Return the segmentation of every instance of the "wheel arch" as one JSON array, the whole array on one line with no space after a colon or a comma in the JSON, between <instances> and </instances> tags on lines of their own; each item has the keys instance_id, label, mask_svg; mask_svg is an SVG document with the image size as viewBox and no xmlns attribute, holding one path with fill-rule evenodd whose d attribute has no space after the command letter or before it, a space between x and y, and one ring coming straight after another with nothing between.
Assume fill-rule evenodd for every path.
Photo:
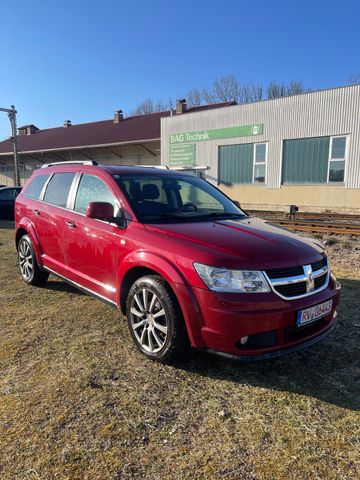
<instances>
[{"instance_id":1,"label":"wheel arch","mask_svg":"<svg viewBox=\"0 0 360 480\"><path fill-rule=\"evenodd\" d=\"M18 227L16 232L15 237L16 248L18 248L19 241L23 235L28 235L31 239L36 257L37 262L39 266L42 266L41 249L39 241L34 228L30 220L26 218L23 218Z\"/></svg>"},{"instance_id":2,"label":"wheel arch","mask_svg":"<svg viewBox=\"0 0 360 480\"><path fill-rule=\"evenodd\" d=\"M166 259L156 254L147 254L144 252L139 252L122 261L118 277L118 292L119 306L122 313L126 315L126 300L130 289L133 283L139 278L146 275L158 275L166 281L173 293L184 321L189 339L193 346L201 345L201 317L198 303L193 293L192 288L185 279L180 271Z\"/></svg>"}]
</instances>

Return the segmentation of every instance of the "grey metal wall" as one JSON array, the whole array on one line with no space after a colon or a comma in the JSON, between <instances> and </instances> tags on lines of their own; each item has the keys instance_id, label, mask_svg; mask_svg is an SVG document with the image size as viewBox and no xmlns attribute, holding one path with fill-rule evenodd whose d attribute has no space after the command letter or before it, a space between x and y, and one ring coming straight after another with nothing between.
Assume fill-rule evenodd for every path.
<instances>
[{"instance_id":1,"label":"grey metal wall","mask_svg":"<svg viewBox=\"0 0 360 480\"><path fill-rule=\"evenodd\" d=\"M311 93L285 98L192 113L181 114L161 119L161 143L162 163L169 164L169 134L253 124L264 123L264 131L262 135L197 142L196 151L197 165L210 165L209 179L216 181L218 174L218 146L254 142L268 142L267 164L267 177L266 186L272 188L279 188L281 184L282 140L287 139L327 136L344 134L348 135L348 145L347 160L345 170L345 188L360 188L360 85L346 87Z\"/></svg>"}]
</instances>

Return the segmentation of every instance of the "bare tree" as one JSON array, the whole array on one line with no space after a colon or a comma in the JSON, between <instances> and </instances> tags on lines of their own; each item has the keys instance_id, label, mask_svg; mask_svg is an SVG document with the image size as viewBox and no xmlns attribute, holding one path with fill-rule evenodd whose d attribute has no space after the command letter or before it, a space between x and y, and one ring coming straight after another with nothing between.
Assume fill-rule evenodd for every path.
<instances>
[{"instance_id":1,"label":"bare tree","mask_svg":"<svg viewBox=\"0 0 360 480\"><path fill-rule=\"evenodd\" d=\"M226 75L228 76L223 76L216 79L214 81L211 88L211 96L215 101L222 102L227 102L236 100L240 98L241 92L241 87L240 83L237 78L233 75Z\"/></svg>"},{"instance_id":2,"label":"bare tree","mask_svg":"<svg viewBox=\"0 0 360 480\"><path fill-rule=\"evenodd\" d=\"M311 91L312 90L304 86L303 82L293 80L286 86L286 90L287 96L300 94L307 93Z\"/></svg>"},{"instance_id":3,"label":"bare tree","mask_svg":"<svg viewBox=\"0 0 360 480\"><path fill-rule=\"evenodd\" d=\"M202 92L203 100L207 103L224 102L235 101L239 104L249 103L262 100L263 96L263 91L262 86L251 82L245 83L241 83L237 78L232 75L220 77L213 82L210 88L205 88Z\"/></svg>"},{"instance_id":4,"label":"bare tree","mask_svg":"<svg viewBox=\"0 0 360 480\"><path fill-rule=\"evenodd\" d=\"M360 72L358 72L351 75L348 81L348 83L353 85L358 84L360 84Z\"/></svg>"},{"instance_id":5,"label":"bare tree","mask_svg":"<svg viewBox=\"0 0 360 480\"><path fill-rule=\"evenodd\" d=\"M285 85L281 84L276 84L275 82L271 81L267 87L266 91L268 100L269 99L274 99L284 97L286 96L286 89Z\"/></svg>"},{"instance_id":6,"label":"bare tree","mask_svg":"<svg viewBox=\"0 0 360 480\"><path fill-rule=\"evenodd\" d=\"M240 85L240 88L239 97L236 99L237 103L242 104L250 103L258 101L261 101L263 97L263 89L261 85L253 84L255 83L249 82L251 83L247 83Z\"/></svg>"},{"instance_id":7,"label":"bare tree","mask_svg":"<svg viewBox=\"0 0 360 480\"><path fill-rule=\"evenodd\" d=\"M169 103L162 100L155 100L150 97L149 97L143 101L132 111L131 111L130 115L145 115L151 113L165 111L169 109L171 109L170 108L169 104L171 100L169 98Z\"/></svg>"},{"instance_id":8,"label":"bare tree","mask_svg":"<svg viewBox=\"0 0 360 480\"><path fill-rule=\"evenodd\" d=\"M306 93L311 91L311 89L305 87L303 82L293 80L288 83L290 84L283 84L285 83L278 84L272 80L268 85L266 90L268 99L273 99Z\"/></svg>"},{"instance_id":9,"label":"bare tree","mask_svg":"<svg viewBox=\"0 0 360 480\"><path fill-rule=\"evenodd\" d=\"M239 104L246 104L263 100L263 86L252 82L242 83L233 75L227 75L216 78L210 87L202 89L195 87L188 91L185 96L188 106L194 106L206 103L210 104L220 102L226 102L235 101ZM287 83L278 83L271 81L266 88L266 98L273 99L310 92L311 90L304 86L303 82L294 80ZM137 115L146 114L174 109L176 105L176 101L170 97L167 101L161 100L155 100L150 97L140 103L130 114ZM360 83L360 72L352 77L354 83Z\"/></svg>"},{"instance_id":10,"label":"bare tree","mask_svg":"<svg viewBox=\"0 0 360 480\"><path fill-rule=\"evenodd\" d=\"M186 93L185 97L187 101L187 105L190 106L197 106L202 104L204 96L203 95L203 91L198 88L193 88Z\"/></svg>"}]
</instances>

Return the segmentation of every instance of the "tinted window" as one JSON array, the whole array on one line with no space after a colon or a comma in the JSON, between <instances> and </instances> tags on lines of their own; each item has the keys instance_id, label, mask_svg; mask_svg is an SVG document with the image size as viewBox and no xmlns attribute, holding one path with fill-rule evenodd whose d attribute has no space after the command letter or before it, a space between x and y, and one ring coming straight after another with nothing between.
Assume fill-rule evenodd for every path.
<instances>
[{"instance_id":1,"label":"tinted window","mask_svg":"<svg viewBox=\"0 0 360 480\"><path fill-rule=\"evenodd\" d=\"M80 182L76 197L74 209L77 212L81 213L85 213L87 205L91 202L106 202L111 203L116 210L116 204L114 199L108 188L102 180L95 176L91 175L83 174Z\"/></svg>"},{"instance_id":2,"label":"tinted window","mask_svg":"<svg viewBox=\"0 0 360 480\"><path fill-rule=\"evenodd\" d=\"M331 161L330 163L329 178L329 182L343 182L344 180L344 176L345 162L343 161Z\"/></svg>"},{"instance_id":3,"label":"tinted window","mask_svg":"<svg viewBox=\"0 0 360 480\"><path fill-rule=\"evenodd\" d=\"M39 199L40 197L41 192L45 184L49 177L49 175L40 175L35 177L31 180L29 185L28 185L24 194L24 196L30 198L35 199Z\"/></svg>"},{"instance_id":4,"label":"tinted window","mask_svg":"<svg viewBox=\"0 0 360 480\"><path fill-rule=\"evenodd\" d=\"M332 151L331 158L334 159L341 159L345 158L346 141L346 137L333 137L332 144Z\"/></svg>"},{"instance_id":5,"label":"tinted window","mask_svg":"<svg viewBox=\"0 0 360 480\"><path fill-rule=\"evenodd\" d=\"M59 173L53 175L47 187L45 192L44 201L54 205L62 207L66 207L67 200L71 185L75 175L75 173Z\"/></svg>"},{"instance_id":6,"label":"tinted window","mask_svg":"<svg viewBox=\"0 0 360 480\"><path fill-rule=\"evenodd\" d=\"M17 195L17 191L14 189L7 189L0 191L0 200L6 201L7 200L13 200L16 196Z\"/></svg>"}]
</instances>

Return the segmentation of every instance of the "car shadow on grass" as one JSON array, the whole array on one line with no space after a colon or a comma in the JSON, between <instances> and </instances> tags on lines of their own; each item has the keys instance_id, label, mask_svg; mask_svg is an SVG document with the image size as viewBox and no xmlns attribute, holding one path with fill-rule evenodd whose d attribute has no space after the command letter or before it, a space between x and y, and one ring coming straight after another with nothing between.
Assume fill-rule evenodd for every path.
<instances>
[{"instance_id":1,"label":"car shadow on grass","mask_svg":"<svg viewBox=\"0 0 360 480\"><path fill-rule=\"evenodd\" d=\"M360 410L360 317L359 313L360 281L339 278L342 285L341 300L338 310L338 322L336 328L322 341L306 349L277 359L247 363L236 362L195 350L191 352L186 362L179 363L175 367L194 373L220 380L227 380L242 385L262 387L273 390L286 391L308 396L345 408L355 410Z\"/></svg>"},{"instance_id":2,"label":"car shadow on grass","mask_svg":"<svg viewBox=\"0 0 360 480\"><path fill-rule=\"evenodd\" d=\"M45 284L43 287L44 289L60 292L65 292L81 296L85 295L87 294L83 292L77 288L66 282L62 280L58 279L51 279L51 276L50 278Z\"/></svg>"}]
</instances>

